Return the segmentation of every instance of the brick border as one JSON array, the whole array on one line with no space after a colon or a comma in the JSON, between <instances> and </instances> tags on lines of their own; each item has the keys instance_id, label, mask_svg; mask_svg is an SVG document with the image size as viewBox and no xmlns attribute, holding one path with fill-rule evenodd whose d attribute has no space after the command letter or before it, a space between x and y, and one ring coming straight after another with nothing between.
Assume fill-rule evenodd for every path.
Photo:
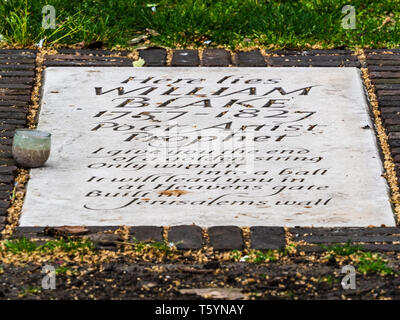
<instances>
[{"instance_id":1,"label":"brick border","mask_svg":"<svg viewBox=\"0 0 400 320\"><path fill-rule=\"evenodd\" d=\"M35 64L36 54L35 50L28 50L8 49L6 50L0 50L0 231L3 229L7 221L7 210L11 203L9 198L12 196L17 167L11 152L13 135L16 129L25 127L28 108L31 98L31 92L34 81L35 73Z\"/></svg>"},{"instance_id":2,"label":"brick border","mask_svg":"<svg viewBox=\"0 0 400 320\"><path fill-rule=\"evenodd\" d=\"M372 251L400 251L400 228L289 228L287 233L280 227L251 227L247 240L241 228L234 226L219 226L202 230L198 225L172 226L165 233L163 227L141 226L129 228L130 241L171 241L177 243L178 249L200 249L206 244L217 250L243 250L248 242L251 248L260 250L283 249L287 244L287 239L298 245L298 249L309 252L324 250L322 246L350 242ZM4 227L8 208L10 204L9 198L12 193L15 174L17 168L11 154L12 137L16 128L24 127L35 74L36 50L11 50L0 50L0 129L1 133L0 150L0 230ZM219 67L227 66L250 67L355 67L360 68L362 65L354 51L346 50L273 51L252 50L232 53L224 49L205 49L201 56L197 50L173 50L172 54L162 47L139 50L139 56L146 61L145 66L179 66L194 67L198 66ZM399 177L400 170L400 50L366 50L366 62L372 82L375 86L384 125L389 135L389 143ZM132 66L132 59L128 56L130 52L122 51L71 49L59 49L57 54L45 54L44 66L110 66ZM118 227L88 227L87 237L93 240L99 247L114 250L119 240L119 236L105 231L115 231ZM24 237L38 239L44 241L58 236L49 232L52 228L39 228L19 227L14 231L13 238ZM168 64L168 55L171 60Z\"/></svg>"},{"instance_id":3,"label":"brick border","mask_svg":"<svg viewBox=\"0 0 400 320\"><path fill-rule=\"evenodd\" d=\"M354 228L311 228L304 227L288 228L286 233L283 227L267 227L261 226L251 227L249 237L245 237L242 229L236 226L218 226L204 229L194 225L172 226L164 232L164 228L155 226L144 226L128 227L129 235L128 244L136 241L147 242L173 242L179 250L200 250L206 245L211 247L216 251L224 251L250 249L261 250L282 250L290 243L295 244L298 251L309 252L321 252L334 245L343 245L349 243L364 250L373 251L391 251L400 252L400 227ZM113 226L107 227L87 227L88 231L78 235L65 233L61 234L57 233L57 228L41 227L17 227L11 238L15 239L24 237L42 243L48 240L56 239L60 237L87 238L93 241L99 249L115 250L120 242L124 241L119 234L112 233L119 227ZM204 230L209 234L206 238ZM245 243L249 239L249 246Z\"/></svg>"},{"instance_id":4,"label":"brick border","mask_svg":"<svg viewBox=\"0 0 400 320\"><path fill-rule=\"evenodd\" d=\"M371 81L375 88L382 120L387 133L388 133L389 143L393 159L395 164L397 176L400 177L400 51L398 50L391 53L387 51L375 50L366 50L366 61Z\"/></svg>"}]
</instances>

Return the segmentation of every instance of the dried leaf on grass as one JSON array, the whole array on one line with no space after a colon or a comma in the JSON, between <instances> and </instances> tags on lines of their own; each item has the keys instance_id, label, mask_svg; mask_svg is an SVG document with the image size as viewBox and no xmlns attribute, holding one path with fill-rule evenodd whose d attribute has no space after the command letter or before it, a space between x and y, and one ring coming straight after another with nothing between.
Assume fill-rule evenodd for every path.
<instances>
[{"instance_id":1,"label":"dried leaf on grass","mask_svg":"<svg viewBox=\"0 0 400 320\"><path fill-rule=\"evenodd\" d=\"M128 44L132 45L137 44L143 41L148 39L149 37L148 35L144 34L142 35L141 35L128 41Z\"/></svg>"},{"instance_id":2,"label":"dried leaf on grass","mask_svg":"<svg viewBox=\"0 0 400 320\"><path fill-rule=\"evenodd\" d=\"M389 14L389 16L387 16L380 27L378 27L378 30L382 28L386 25L390 23L394 23L396 21L393 19L392 18Z\"/></svg>"}]
</instances>

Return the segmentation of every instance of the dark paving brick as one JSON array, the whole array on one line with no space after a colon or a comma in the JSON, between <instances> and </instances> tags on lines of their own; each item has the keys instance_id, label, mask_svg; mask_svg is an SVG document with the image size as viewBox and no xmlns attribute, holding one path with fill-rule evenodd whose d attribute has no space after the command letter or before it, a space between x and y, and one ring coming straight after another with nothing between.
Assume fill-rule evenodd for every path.
<instances>
[{"instance_id":1,"label":"dark paving brick","mask_svg":"<svg viewBox=\"0 0 400 320\"><path fill-rule=\"evenodd\" d=\"M356 56L333 56L335 55L307 56L302 55L300 56L290 56L278 57L274 56L268 57L268 65L275 67L332 67L360 67L361 65Z\"/></svg>"},{"instance_id":2,"label":"dark paving brick","mask_svg":"<svg viewBox=\"0 0 400 320\"><path fill-rule=\"evenodd\" d=\"M393 101L395 104L397 101L397 105L399 105L400 95L400 91L398 90L382 90L377 92L379 101Z\"/></svg>"},{"instance_id":3,"label":"dark paving brick","mask_svg":"<svg viewBox=\"0 0 400 320\"><path fill-rule=\"evenodd\" d=\"M379 72L380 71L400 71L400 66L383 66L371 65L372 64L368 65L368 69L370 72L375 71Z\"/></svg>"},{"instance_id":4,"label":"dark paving brick","mask_svg":"<svg viewBox=\"0 0 400 320\"><path fill-rule=\"evenodd\" d=\"M16 166L0 166L0 174L12 174L16 172L17 168Z\"/></svg>"},{"instance_id":5,"label":"dark paving brick","mask_svg":"<svg viewBox=\"0 0 400 320\"><path fill-rule=\"evenodd\" d=\"M26 119L1 119L0 117L0 124L6 124L4 123L11 124L22 125L26 125Z\"/></svg>"},{"instance_id":6,"label":"dark paving brick","mask_svg":"<svg viewBox=\"0 0 400 320\"><path fill-rule=\"evenodd\" d=\"M27 105L28 105L27 101L9 100L0 100L0 108L1 112L20 113L26 114L27 109Z\"/></svg>"},{"instance_id":7,"label":"dark paving brick","mask_svg":"<svg viewBox=\"0 0 400 320\"><path fill-rule=\"evenodd\" d=\"M389 144L396 167L396 170L398 177L400 172L399 168L400 162L400 152L396 151L400 146L400 56L399 51L393 51L395 54L388 54L384 51L374 50L370 50L371 54L366 54L366 59L370 76L374 85L375 85L379 108L385 129L389 134Z\"/></svg>"},{"instance_id":8,"label":"dark paving brick","mask_svg":"<svg viewBox=\"0 0 400 320\"><path fill-rule=\"evenodd\" d=\"M8 198L6 199L0 199L0 208L6 208L6 209L10 206L10 202Z\"/></svg>"},{"instance_id":9,"label":"dark paving brick","mask_svg":"<svg viewBox=\"0 0 400 320\"><path fill-rule=\"evenodd\" d=\"M116 51L107 50L103 50L83 49L76 49L65 48L61 49L58 49L57 51L62 54L76 54L83 55L87 54L88 55L92 55L96 56L98 55L102 56L103 55L107 55L116 54ZM118 52L121 56L125 56L131 52L127 51L118 51Z\"/></svg>"},{"instance_id":10,"label":"dark paving brick","mask_svg":"<svg viewBox=\"0 0 400 320\"><path fill-rule=\"evenodd\" d=\"M392 132L388 134L389 138L390 139L400 139L400 133L398 132Z\"/></svg>"},{"instance_id":11,"label":"dark paving brick","mask_svg":"<svg viewBox=\"0 0 400 320\"><path fill-rule=\"evenodd\" d=\"M0 175L0 183L12 183L14 180L14 176L12 175ZM4 161L0 161L1 164Z\"/></svg>"},{"instance_id":12,"label":"dark paving brick","mask_svg":"<svg viewBox=\"0 0 400 320\"><path fill-rule=\"evenodd\" d=\"M260 52L259 50L252 50L254 51L244 52L237 52L235 56L235 64L242 67L263 67L267 65L265 61L264 57Z\"/></svg>"},{"instance_id":13,"label":"dark paving brick","mask_svg":"<svg viewBox=\"0 0 400 320\"><path fill-rule=\"evenodd\" d=\"M6 208L0 208L0 216L7 216L8 214L8 209Z\"/></svg>"},{"instance_id":14,"label":"dark paving brick","mask_svg":"<svg viewBox=\"0 0 400 320\"><path fill-rule=\"evenodd\" d=\"M13 234L11 235L11 239L19 239L23 238L30 239L40 239L40 241L39 242L35 241L36 245L41 245L45 243L48 240L53 240L54 238L50 236L44 235L44 227L17 227L16 229L15 227Z\"/></svg>"},{"instance_id":15,"label":"dark paving brick","mask_svg":"<svg viewBox=\"0 0 400 320\"><path fill-rule=\"evenodd\" d=\"M10 197L11 193L11 191L0 191L0 198L5 199Z\"/></svg>"},{"instance_id":16,"label":"dark paving brick","mask_svg":"<svg viewBox=\"0 0 400 320\"><path fill-rule=\"evenodd\" d=\"M265 52L269 54L282 55L288 56L293 55L313 56L320 55L339 55L337 56L344 55L350 55L354 53L350 50L336 49L332 49L334 50L304 50L300 51L296 50L266 50Z\"/></svg>"},{"instance_id":17,"label":"dark paving brick","mask_svg":"<svg viewBox=\"0 0 400 320\"><path fill-rule=\"evenodd\" d=\"M0 71L0 76L3 78L20 77L33 77L34 75L34 71Z\"/></svg>"},{"instance_id":18,"label":"dark paving brick","mask_svg":"<svg viewBox=\"0 0 400 320\"><path fill-rule=\"evenodd\" d=\"M0 84L0 88L5 89L31 89L31 85L19 84Z\"/></svg>"},{"instance_id":19,"label":"dark paving brick","mask_svg":"<svg viewBox=\"0 0 400 320\"><path fill-rule=\"evenodd\" d=\"M0 78L0 83L2 84L6 83L11 84L11 83L24 84L32 84L34 80L32 77L28 78L24 77L13 78L7 77L9 78Z\"/></svg>"},{"instance_id":20,"label":"dark paving brick","mask_svg":"<svg viewBox=\"0 0 400 320\"><path fill-rule=\"evenodd\" d=\"M184 225L180 226L174 226L169 229L168 236L168 241L175 243L178 249L198 249L202 248L203 241L202 240L202 231L200 227L192 225Z\"/></svg>"},{"instance_id":21,"label":"dark paving brick","mask_svg":"<svg viewBox=\"0 0 400 320\"><path fill-rule=\"evenodd\" d=\"M34 80L34 63L36 55L34 50L0 50L0 123L1 131L0 135L1 139L0 148L0 215L1 224L4 224L10 203L9 198L14 186L14 179L16 172L16 162L12 159L11 148L12 140L16 127L22 127L26 122L27 107L30 100L30 93Z\"/></svg>"},{"instance_id":22,"label":"dark paving brick","mask_svg":"<svg viewBox=\"0 0 400 320\"><path fill-rule=\"evenodd\" d=\"M146 61L145 66L165 66L166 64L166 60L167 54L165 49L159 48L147 48L149 49L140 50L139 52L139 56Z\"/></svg>"},{"instance_id":23,"label":"dark paving brick","mask_svg":"<svg viewBox=\"0 0 400 320\"><path fill-rule=\"evenodd\" d=\"M2 119L18 119L22 120L26 118L26 112L19 112L13 111L15 112L0 112L1 113L0 116Z\"/></svg>"},{"instance_id":24,"label":"dark paving brick","mask_svg":"<svg viewBox=\"0 0 400 320\"><path fill-rule=\"evenodd\" d=\"M4 158L0 157L0 165L15 166L16 164L15 160L13 159L8 158ZM8 182L10 181L9 179L15 176L13 175L8 176L0 174L0 183ZM10 143L12 143L12 140L13 139L8 139L11 140Z\"/></svg>"},{"instance_id":25,"label":"dark paving brick","mask_svg":"<svg viewBox=\"0 0 400 320\"><path fill-rule=\"evenodd\" d=\"M276 249L283 249L286 245L284 228L280 227L270 227L259 226L255 227L251 227L250 230L251 248L261 250Z\"/></svg>"},{"instance_id":26,"label":"dark paving brick","mask_svg":"<svg viewBox=\"0 0 400 320\"><path fill-rule=\"evenodd\" d=\"M68 67L68 66L93 67L112 67L116 66L127 67L132 67L132 61L130 60L108 61L87 61L81 60L73 61L69 60L63 61L54 61L46 60L44 63L45 66L64 66Z\"/></svg>"},{"instance_id":27,"label":"dark paving brick","mask_svg":"<svg viewBox=\"0 0 400 320\"><path fill-rule=\"evenodd\" d=\"M135 238L137 240L142 242L149 241L157 241L161 242L163 239L163 229L162 227L150 226L136 226L130 228L130 232L131 236Z\"/></svg>"},{"instance_id":28,"label":"dark paving brick","mask_svg":"<svg viewBox=\"0 0 400 320\"><path fill-rule=\"evenodd\" d=\"M381 116L383 120L385 126L388 125L395 125L400 124L400 117L397 116L393 114L381 114Z\"/></svg>"},{"instance_id":29,"label":"dark paving brick","mask_svg":"<svg viewBox=\"0 0 400 320\"><path fill-rule=\"evenodd\" d=\"M9 184L0 184L0 191L12 191L13 189L13 185Z\"/></svg>"},{"instance_id":30,"label":"dark paving brick","mask_svg":"<svg viewBox=\"0 0 400 320\"><path fill-rule=\"evenodd\" d=\"M364 235L389 234L400 232L400 228L396 227L373 227L369 228L359 227L323 227L315 228L299 227L301 228L295 227L297 228L290 228L289 231L295 233L305 235L303 234L322 235L332 234L339 235L355 234Z\"/></svg>"},{"instance_id":31,"label":"dark paving brick","mask_svg":"<svg viewBox=\"0 0 400 320\"><path fill-rule=\"evenodd\" d=\"M244 247L244 243L241 228L234 226L219 226L215 227L209 227L208 232L211 246L216 250L242 250Z\"/></svg>"},{"instance_id":32,"label":"dark paving brick","mask_svg":"<svg viewBox=\"0 0 400 320\"><path fill-rule=\"evenodd\" d=\"M20 54L34 54L38 51L35 49L0 49L0 53L3 54L13 54L11 55Z\"/></svg>"},{"instance_id":33,"label":"dark paving brick","mask_svg":"<svg viewBox=\"0 0 400 320\"><path fill-rule=\"evenodd\" d=\"M400 79L372 79L371 77L372 84L376 85L377 84L400 84Z\"/></svg>"},{"instance_id":34,"label":"dark paving brick","mask_svg":"<svg viewBox=\"0 0 400 320\"><path fill-rule=\"evenodd\" d=\"M123 240L120 234L110 233L99 232L97 233L93 233L84 235L84 238L88 239L94 242L96 247L97 248L101 250L102 249L108 249L106 250L112 249L117 247L118 243L122 241Z\"/></svg>"},{"instance_id":35,"label":"dark paving brick","mask_svg":"<svg viewBox=\"0 0 400 320\"><path fill-rule=\"evenodd\" d=\"M37 237L43 234L44 227L16 227L14 231L12 237L13 238L28 238L28 239Z\"/></svg>"},{"instance_id":36,"label":"dark paving brick","mask_svg":"<svg viewBox=\"0 0 400 320\"><path fill-rule=\"evenodd\" d=\"M118 229L120 227L116 226L88 226L88 232L91 233L95 233L107 231L114 231Z\"/></svg>"},{"instance_id":37,"label":"dark paving brick","mask_svg":"<svg viewBox=\"0 0 400 320\"><path fill-rule=\"evenodd\" d=\"M7 71L24 70L34 70L35 65L33 64L0 64L0 70L3 71Z\"/></svg>"},{"instance_id":38,"label":"dark paving brick","mask_svg":"<svg viewBox=\"0 0 400 320\"><path fill-rule=\"evenodd\" d=\"M400 107L399 101L394 101L386 99L383 98L385 97L379 97L378 100L379 106L381 111L385 110L384 107ZM391 112L387 112L385 113L389 113ZM394 110L396 109L391 109ZM397 111L392 111L395 112Z\"/></svg>"},{"instance_id":39,"label":"dark paving brick","mask_svg":"<svg viewBox=\"0 0 400 320\"><path fill-rule=\"evenodd\" d=\"M230 52L223 49L215 48L208 48L203 51L202 62L202 66L212 67L217 66L227 66L231 64L232 63L231 58Z\"/></svg>"},{"instance_id":40,"label":"dark paving brick","mask_svg":"<svg viewBox=\"0 0 400 320\"><path fill-rule=\"evenodd\" d=\"M27 58L20 56L18 57L14 57L16 58L10 57L6 58L0 57L0 64L6 63L6 64L11 62L22 64L31 64L35 63L35 59L31 58Z\"/></svg>"},{"instance_id":41,"label":"dark paving brick","mask_svg":"<svg viewBox=\"0 0 400 320\"><path fill-rule=\"evenodd\" d=\"M378 84L374 86L378 91L378 95L380 91L378 90L400 90L400 84Z\"/></svg>"},{"instance_id":42,"label":"dark paving brick","mask_svg":"<svg viewBox=\"0 0 400 320\"><path fill-rule=\"evenodd\" d=\"M79 54L81 55L63 54L57 54L53 55L46 55L45 58L46 61L58 60L75 61L107 61L112 63L115 62L122 61L126 61L128 62L132 60L130 59L125 57L115 56L111 57L107 56L98 56L90 54L89 55Z\"/></svg>"},{"instance_id":43,"label":"dark paving brick","mask_svg":"<svg viewBox=\"0 0 400 320\"><path fill-rule=\"evenodd\" d=\"M382 53L387 52L400 53L400 49L364 49L365 53Z\"/></svg>"},{"instance_id":44,"label":"dark paving brick","mask_svg":"<svg viewBox=\"0 0 400 320\"><path fill-rule=\"evenodd\" d=\"M391 236L374 236L370 235L366 236L348 235L346 236L314 236L298 237L294 240L299 241L305 241L308 243L320 244L331 243L345 243L349 241L353 243L360 242L383 242L400 241L400 236L395 237Z\"/></svg>"},{"instance_id":45,"label":"dark paving brick","mask_svg":"<svg viewBox=\"0 0 400 320\"><path fill-rule=\"evenodd\" d=\"M188 66L186 67L194 66L198 66L199 64L199 60L198 51L196 50L174 50L171 65L174 66Z\"/></svg>"},{"instance_id":46,"label":"dark paving brick","mask_svg":"<svg viewBox=\"0 0 400 320\"><path fill-rule=\"evenodd\" d=\"M314 252L322 252L327 250L323 248L324 247L314 245L314 246L301 245L296 247L298 253L299 252L303 252L307 253Z\"/></svg>"},{"instance_id":47,"label":"dark paving brick","mask_svg":"<svg viewBox=\"0 0 400 320\"><path fill-rule=\"evenodd\" d=\"M377 227L373 228L353 227L348 227L326 228L313 228L299 227L297 228L289 228L289 232L295 237L308 236L349 236L347 235L354 236L383 235L400 234L400 228L396 227Z\"/></svg>"},{"instance_id":48,"label":"dark paving brick","mask_svg":"<svg viewBox=\"0 0 400 320\"><path fill-rule=\"evenodd\" d=\"M400 140L397 140L389 139L389 142L388 140L390 147L400 147Z\"/></svg>"},{"instance_id":49,"label":"dark paving brick","mask_svg":"<svg viewBox=\"0 0 400 320\"><path fill-rule=\"evenodd\" d=\"M400 79L400 72L397 72L386 71L382 72L370 72L369 74L372 79L394 79L398 80L399 77ZM393 82L387 81L387 83L395 83L397 82Z\"/></svg>"},{"instance_id":50,"label":"dark paving brick","mask_svg":"<svg viewBox=\"0 0 400 320\"><path fill-rule=\"evenodd\" d=\"M400 251L400 245L398 244L365 244L361 245L355 244L361 249L364 251L383 252L396 251L396 252ZM327 250L321 246L313 245L315 246L301 245L296 247L298 252L302 252L302 251L306 253L317 252L322 252Z\"/></svg>"},{"instance_id":51,"label":"dark paving brick","mask_svg":"<svg viewBox=\"0 0 400 320\"><path fill-rule=\"evenodd\" d=\"M366 251L387 251L385 252L392 251L400 251L400 244L364 244L359 246Z\"/></svg>"},{"instance_id":52,"label":"dark paving brick","mask_svg":"<svg viewBox=\"0 0 400 320\"><path fill-rule=\"evenodd\" d=\"M360 228L292 228L288 230L292 235L293 241L297 242L304 241L307 243L317 245L322 244L326 245L331 244L341 244L349 242L355 245L359 243L367 243L367 245L375 245L374 242L383 242L388 243L395 242L399 242L400 238L400 228L394 227Z\"/></svg>"}]
</instances>

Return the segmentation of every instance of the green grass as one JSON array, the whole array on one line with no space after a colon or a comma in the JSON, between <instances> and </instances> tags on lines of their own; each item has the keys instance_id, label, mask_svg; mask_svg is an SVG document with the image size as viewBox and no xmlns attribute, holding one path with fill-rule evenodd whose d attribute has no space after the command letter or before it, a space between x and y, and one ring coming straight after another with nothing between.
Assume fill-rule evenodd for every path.
<instances>
[{"instance_id":1,"label":"green grass","mask_svg":"<svg viewBox=\"0 0 400 320\"><path fill-rule=\"evenodd\" d=\"M95 244L91 241L87 239L66 239L50 240L41 245L27 238L19 238L21 239L5 240L4 243L4 251L10 252L14 254L39 252L52 254L51 253L58 249L64 252L79 253L85 253L95 251ZM150 250L154 250L165 255L171 255L175 250L175 246L182 242L170 243L166 241L145 242L141 242L133 238L133 242L131 244L136 252L143 253ZM58 270L62 272L66 270Z\"/></svg>"},{"instance_id":2,"label":"green grass","mask_svg":"<svg viewBox=\"0 0 400 320\"><path fill-rule=\"evenodd\" d=\"M324 246L323 244L321 247L328 251L332 252L333 255L346 256L362 251L362 248L359 246L355 246L350 243L350 241L349 240L346 244L342 245Z\"/></svg>"},{"instance_id":3,"label":"green grass","mask_svg":"<svg viewBox=\"0 0 400 320\"><path fill-rule=\"evenodd\" d=\"M382 256L376 253L366 252L360 257L360 261L357 265L357 270L364 274L374 273L378 273L384 275L389 274L393 274L395 273L393 269L388 266L386 262L382 257Z\"/></svg>"},{"instance_id":4,"label":"green grass","mask_svg":"<svg viewBox=\"0 0 400 320\"><path fill-rule=\"evenodd\" d=\"M271 262L277 261L277 259L273 251L271 250L269 250L265 252L259 251L254 251L254 257L252 260L252 262L256 263Z\"/></svg>"},{"instance_id":5,"label":"green grass","mask_svg":"<svg viewBox=\"0 0 400 320\"><path fill-rule=\"evenodd\" d=\"M168 256L169 255L173 254L174 250L178 244L184 243L181 241L176 242L178 243L170 243L164 240L163 241L159 241L143 242L139 241L134 237L132 237L132 245L135 251L142 253L146 251L147 250L155 250Z\"/></svg>"},{"instance_id":6,"label":"green grass","mask_svg":"<svg viewBox=\"0 0 400 320\"><path fill-rule=\"evenodd\" d=\"M23 290L18 294L19 298L24 298L31 295L36 295L41 293L42 291L43 290L39 287L33 287L31 286Z\"/></svg>"},{"instance_id":7,"label":"green grass","mask_svg":"<svg viewBox=\"0 0 400 320\"><path fill-rule=\"evenodd\" d=\"M25 238L20 238L22 239L7 240L4 242L5 250L17 254L23 252L28 253L32 253L36 251L48 252L52 252L56 249L60 249L65 252L84 251L90 251L94 250L94 245L91 241L87 240L76 239L64 239L54 240L48 241L42 245L39 245L33 241Z\"/></svg>"},{"instance_id":8,"label":"green grass","mask_svg":"<svg viewBox=\"0 0 400 320\"><path fill-rule=\"evenodd\" d=\"M245 262L252 263L264 263L273 262L277 261L279 256L285 255L284 251L282 250L278 251L270 250L265 251L255 250L250 250L247 255L243 255L243 252L238 250L233 250L232 253L232 259L235 261Z\"/></svg>"},{"instance_id":9,"label":"green grass","mask_svg":"<svg viewBox=\"0 0 400 320\"><path fill-rule=\"evenodd\" d=\"M55 269L55 271L56 275L65 274L67 274L69 272L73 273L73 270L65 266L60 266Z\"/></svg>"},{"instance_id":10,"label":"green grass","mask_svg":"<svg viewBox=\"0 0 400 320\"><path fill-rule=\"evenodd\" d=\"M224 46L232 49L244 46L253 46L268 47L272 44L276 48L305 48L311 45L319 45L325 48L346 45L350 47L398 47L400 42L400 0L296 0L290 1L262 0L163 0L156 2L148 0L83 0L79 1L61 0L0 0L0 32L9 44L28 46L38 42L41 38L46 38L44 45L50 46L56 44L72 44L84 41L88 43L95 41L103 41L108 48L117 45L126 47L129 40L145 32L146 27L156 31L160 34L151 37L151 44L170 47L205 46L204 41L211 41L210 46ZM56 10L57 28L45 30L41 28L42 14L42 7L47 4L53 5ZM356 8L357 29L342 29L341 20L344 15L341 11L342 7L350 3ZM389 14L394 21L382 26L383 21ZM157 4L155 13L151 8L152 3Z\"/></svg>"},{"instance_id":11,"label":"green grass","mask_svg":"<svg viewBox=\"0 0 400 320\"><path fill-rule=\"evenodd\" d=\"M321 246L329 253L328 258L332 257L341 256L351 256L355 257L357 261L354 265L359 272L365 274L372 274L377 273L382 275L393 274L397 273L393 269L388 266L387 262L383 256L378 253L368 252L364 252L360 246L356 246L352 245L349 242L343 245Z\"/></svg>"},{"instance_id":12,"label":"green grass","mask_svg":"<svg viewBox=\"0 0 400 320\"><path fill-rule=\"evenodd\" d=\"M29 253L33 252L37 250L38 246L37 244L30 240L25 238L20 238L22 239L10 240L6 240L4 244L7 251L9 251L13 253L25 252Z\"/></svg>"},{"instance_id":13,"label":"green grass","mask_svg":"<svg viewBox=\"0 0 400 320\"><path fill-rule=\"evenodd\" d=\"M28 295L33 295L41 293L41 288L37 287L27 287L29 288L25 289L20 293L19 292L19 297L22 298Z\"/></svg>"}]
</instances>

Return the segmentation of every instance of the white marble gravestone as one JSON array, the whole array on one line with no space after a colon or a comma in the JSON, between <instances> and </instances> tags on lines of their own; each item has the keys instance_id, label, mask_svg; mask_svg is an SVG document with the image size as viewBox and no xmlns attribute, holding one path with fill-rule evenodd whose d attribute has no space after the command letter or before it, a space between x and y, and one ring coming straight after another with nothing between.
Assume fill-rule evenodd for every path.
<instances>
[{"instance_id":1,"label":"white marble gravestone","mask_svg":"<svg viewBox=\"0 0 400 320\"><path fill-rule=\"evenodd\" d=\"M202 226L228 225L249 226L342 226L395 225L387 184L382 175L383 171L359 71L355 68L127 68L52 67L46 69L38 129L52 132L52 153L46 166L31 170L20 226L100 225L163 225L196 224Z\"/></svg>"}]
</instances>

